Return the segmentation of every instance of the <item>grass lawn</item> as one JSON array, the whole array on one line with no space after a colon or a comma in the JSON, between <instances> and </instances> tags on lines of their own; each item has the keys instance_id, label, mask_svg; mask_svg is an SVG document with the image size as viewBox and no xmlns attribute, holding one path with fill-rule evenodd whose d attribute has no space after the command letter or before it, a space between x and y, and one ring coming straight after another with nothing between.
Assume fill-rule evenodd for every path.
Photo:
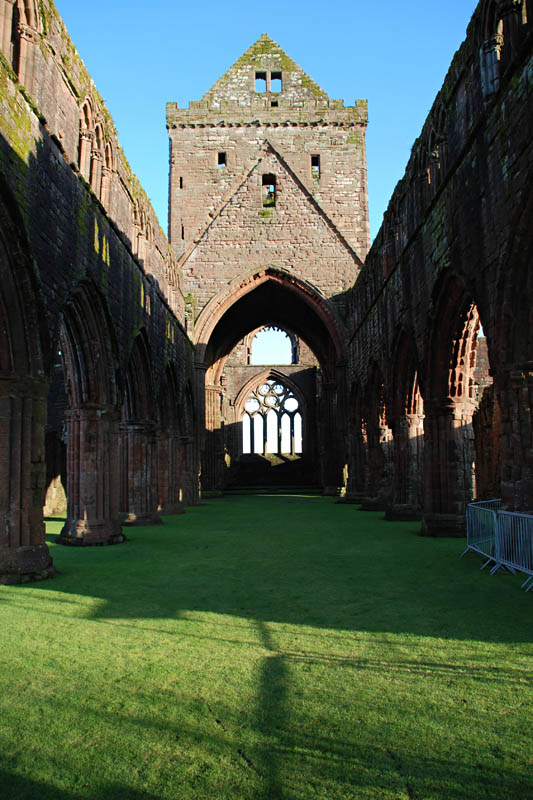
<instances>
[{"instance_id":1,"label":"grass lawn","mask_svg":"<svg viewBox=\"0 0 533 800\"><path fill-rule=\"evenodd\" d=\"M0 587L0 797L4 800L130 799L209 800L460 800L531 800L533 796L532 712L533 708L533 592L521 593L517 576L479 572L480 559L470 554L459 561L463 541L417 538L415 523L385 523L379 513L364 513L325 497L227 496L165 520L165 526L129 529L129 542L113 547L79 549L50 545L55 564L64 573L54 580L20 587ZM60 522L49 523L49 534L58 533Z\"/></svg>"}]
</instances>

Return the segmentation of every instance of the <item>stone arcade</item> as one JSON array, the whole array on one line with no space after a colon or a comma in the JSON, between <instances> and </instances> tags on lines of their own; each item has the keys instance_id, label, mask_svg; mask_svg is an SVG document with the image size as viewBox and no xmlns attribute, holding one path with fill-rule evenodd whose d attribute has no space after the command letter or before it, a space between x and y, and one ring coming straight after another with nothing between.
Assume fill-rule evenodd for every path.
<instances>
[{"instance_id":1,"label":"stone arcade","mask_svg":"<svg viewBox=\"0 0 533 800\"><path fill-rule=\"evenodd\" d=\"M171 149L169 244L144 193L120 149L110 117L50 0L0 0L1 76L0 119L0 581L12 583L45 578L55 573L44 539L43 504L53 509L64 487L68 504L61 541L79 545L121 543L124 525L155 523L235 481L272 479L317 485L395 518L416 518L427 535L461 535L466 501L498 493L512 509L533 509L533 449L530 406L533 388L532 295L532 17L531 0L481 0L394 193L375 241L369 250L365 146L366 100L349 107L331 98L265 34L190 108L166 107ZM258 367L249 362L253 339L264 327L279 327L290 339L292 364Z\"/></svg>"}]
</instances>

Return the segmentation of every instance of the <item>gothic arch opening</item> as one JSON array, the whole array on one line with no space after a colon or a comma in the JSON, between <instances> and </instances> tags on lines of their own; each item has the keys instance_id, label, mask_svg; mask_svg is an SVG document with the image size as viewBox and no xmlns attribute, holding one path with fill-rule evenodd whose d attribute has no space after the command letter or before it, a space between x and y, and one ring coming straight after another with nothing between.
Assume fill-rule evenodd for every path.
<instances>
[{"instance_id":1,"label":"gothic arch opening","mask_svg":"<svg viewBox=\"0 0 533 800\"><path fill-rule=\"evenodd\" d=\"M61 481L66 491L68 517L58 540L64 544L88 545L123 541L119 523L117 498L118 482L116 455L118 440L118 359L114 332L105 301L92 281L84 281L75 289L64 308L49 395L47 433L47 470L48 490L44 508L51 505L50 491Z\"/></svg>"},{"instance_id":2,"label":"gothic arch opening","mask_svg":"<svg viewBox=\"0 0 533 800\"><path fill-rule=\"evenodd\" d=\"M182 432L182 425L183 421L180 417L180 391L178 379L178 374L175 364L167 364L160 394L160 430L158 438L158 511L168 514L183 513L184 493L184 448Z\"/></svg>"},{"instance_id":3,"label":"gothic arch opening","mask_svg":"<svg viewBox=\"0 0 533 800\"><path fill-rule=\"evenodd\" d=\"M143 329L135 338L131 350L126 371L120 437L121 488L120 495L120 505L124 524L133 525L158 524L162 522L157 511L158 503L157 466L158 458L156 433L157 425L154 404L153 378L151 366L152 362L147 334Z\"/></svg>"},{"instance_id":4,"label":"gothic arch opening","mask_svg":"<svg viewBox=\"0 0 533 800\"><path fill-rule=\"evenodd\" d=\"M339 328L332 305L308 284L284 272L268 269L247 277L210 302L203 311L196 328L197 356L205 370L206 402L206 448L212 455L204 454L202 469L202 487L224 485L224 471L231 476L237 458L259 454L243 453L243 423L250 426L250 436L262 451L262 456L272 459L274 454L268 452L268 429L271 438L278 435L276 419L281 420L279 434L284 443L288 436L293 442L287 454L277 452L279 458L299 457L300 425L303 438L301 480L307 480L313 470L313 483L340 486L342 481L342 465L335 439L341 424L337 411L337 367L343 353ZM256 371L247 359L248 340L253 332L266 327L275 327L290 333L292 344L292 363L283 367L277 363L275 375L266 374L252 386L247 384ZM299 411L271 415L262 402L259 388L271 379L286 387L290 380L298 390L292 393L306 409L300 420ZM245 417L237 412L236 397L240 396L245 384L249 395L254 392L261 409ZM224 458L225 468L216 465L215 450ZM269 388L265 396L275 400ZM259 433L262 425L266 434Z\"/></svg>"},{"instance_id":5,"label":"gothic arch opening","mask_svg":"<svg viewBox=\"0 0 533 800\"><path fill-rule=\"evenodd\" d=\"M48 383L44 376L45 358L48 340L41 298L23 222L11 193L0 179L0 471L10 479L0 482L0 579L12 583L54 575L54 568L46 545L42 513L42 496L44 485L44 424Z\"/></svg>"},{"instance_id":6,"label":"gothic arch opening","mask_svg":"<svg viewBox=\"0 0 533 800\"><path fill-rule=\"evenodd\" d=\"M423 450L424 408L420 387L418 358L416 346L411 336L402 327L397 335L393 351L393 370L391 398L387 415L393 435L393 461L394 465L392 501L387 511L387 519L415 519L420 518L422 506Z\"/></svg>"},{"instance_id":7,"label":"gothic arch opening","mask_svg":"<svg viewBox=\"0 0 533 800\"><path fill-rule=\"evenodd\" d=\"M363 509L372 510L385 510L392 500L392 474L393 470L392 455L392 432L388 424L385 385L382 370L375 361L370 368L364 392L364 415L366 431L367 449L367 467L368 471L367 482L368 495L363 499L362 504Z\"/></svg>"},{"instance_id":8,"label":"gothic arch opening","mask_svg":"<svg viewBox=\"0 0 533 800\"><path fill-rule=\"evenodd\" d=\"M464 525L463 518L466 503L475 497L486 496L486 489L479 480L481 473L476 467L476 460L482 460L482 451L489 446L499 452L499 431L497 427L486 431L491 443L483 442L480 429L472 423L483 398L494 405L493 381L490 372L488 340L480 334L480 317L476 303L460 277L451 273L442 276L434 291L434 315L425 378L425 499L424 529L429 533L434 522L438 528L438 515L447 515L457 519L457 534L462 534ZM493 414L497 419L497 408Z\"/></svg>"}]
</instances>

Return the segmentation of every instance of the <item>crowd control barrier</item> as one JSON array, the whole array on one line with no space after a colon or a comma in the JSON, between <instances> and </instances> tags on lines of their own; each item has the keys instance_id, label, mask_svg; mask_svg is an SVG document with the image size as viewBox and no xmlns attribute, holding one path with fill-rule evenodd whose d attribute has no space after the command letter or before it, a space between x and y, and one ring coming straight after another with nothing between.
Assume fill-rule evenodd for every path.
<instances>
[{"instance_id":1,"label":"crowd control barrier","mask_svg":"<svg viewBox=\"0 0 533 800\"><path fill-rule=\"evenodd\" d=\"M481 569L491 563L491 575L503 567L514 573L519 572L527 576L521 587L528 591L533 587L533 515L502 510L500 498L469 503L466 510L467 545L462 555L471 550L481 554L485 559Z\"/></svg>"}]
</instances>

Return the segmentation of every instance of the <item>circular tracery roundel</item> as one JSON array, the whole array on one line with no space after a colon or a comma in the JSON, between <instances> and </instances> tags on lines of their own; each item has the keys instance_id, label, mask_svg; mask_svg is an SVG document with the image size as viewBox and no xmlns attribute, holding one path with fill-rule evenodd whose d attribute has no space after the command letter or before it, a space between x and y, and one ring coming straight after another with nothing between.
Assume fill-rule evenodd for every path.
<instances>
[{"instance_id":1,"label":"circular tracery roundel","mask_svg":"<svg viewBox=\"0 0 533 800\"><path fill-rule=\"evenodd\" d=\"M243 426L243 452L261 454L274 453L297 454L302 452L302 417L297 399L288 387L278 381L269 379L251 391L244 405Z\"/></svg>"}]
</instances>

